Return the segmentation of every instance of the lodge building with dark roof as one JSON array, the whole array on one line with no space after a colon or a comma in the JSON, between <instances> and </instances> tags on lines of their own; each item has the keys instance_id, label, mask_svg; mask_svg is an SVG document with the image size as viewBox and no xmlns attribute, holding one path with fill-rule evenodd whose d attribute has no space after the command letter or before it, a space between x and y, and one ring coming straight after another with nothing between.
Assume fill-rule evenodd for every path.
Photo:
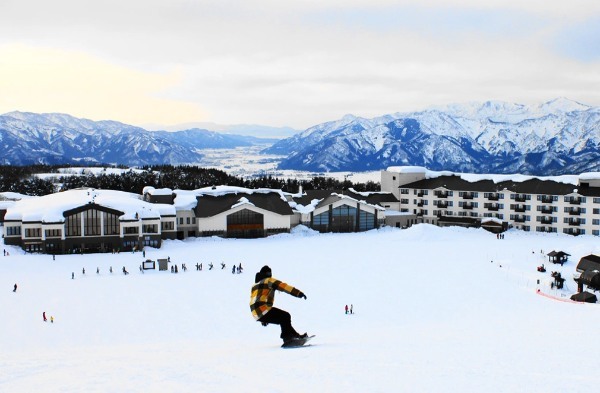
<instances>
[{"instance_id":1,"label":"lodge building with dark roof","mask_svg":"<svg viewBox=\"0 0 600 393\"><path fill-rule=\"evenodd\" d=\"M393 193L400 201L400 211L415 214L419 222L443 226L448 225L479 226L491 221L501 224L503 229L515 228L527 231L561 233L576 235L588 234L600 236L600 176L580 176L577 184L570 184L556 181L533 178L522 181L509 180L496 182L489 180L466 181L462 176L451 173L428 177L426 170L420 171L413 169L405 172L399 167L382 171L381 190Z\"/></svg>"}]
</instances>

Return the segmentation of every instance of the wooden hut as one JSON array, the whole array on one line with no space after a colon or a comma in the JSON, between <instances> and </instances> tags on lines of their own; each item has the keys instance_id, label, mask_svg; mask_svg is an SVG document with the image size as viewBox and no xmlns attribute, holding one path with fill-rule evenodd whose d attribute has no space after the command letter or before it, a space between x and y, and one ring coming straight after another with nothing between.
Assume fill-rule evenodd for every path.
<instances>
[{"instance_id":1,"label":"wooden hut","mask_svg":"<svg viewBox=\"0 0 600 393\"><path fill-rule=\"evenodd\" d=\"M587 270L596 270L600 271L600 256L599 256L591 254L581 258L576 268L576 271L582 273Z\"/></svg>"},{"instance_id":2,"label":"wooden hut","mask_svg":"<svg viewBox=\"0 0 600 393\"><path fill-rule=\"evenodd\" d=\"M575 294L569 299L580 302L595 303L597 302L597 298L596 295L586 291Z\"/></svg>"},{"instance_id":3,"label":"wooden hut","mask_svg":"<svg viewBox=\"0 0 600 393\"><path fill-rule=\"evenodd\" d=\"M585 270L577 280L579 284L587 285L588 288L595 290L600 290L600 271L596 270Z\"/></svg>"},{"instance_id":4,"label":"wooden hut","mask_svg":"<svg viewBox=\"0 0 600 393\"><path fill-rule=\"evenodd\" d=\"M553 251L547 254L550 263L556 264L558 263L562 266L567 261L570 254L566 253L562 251Z\"/></svg>"}]
</instances>

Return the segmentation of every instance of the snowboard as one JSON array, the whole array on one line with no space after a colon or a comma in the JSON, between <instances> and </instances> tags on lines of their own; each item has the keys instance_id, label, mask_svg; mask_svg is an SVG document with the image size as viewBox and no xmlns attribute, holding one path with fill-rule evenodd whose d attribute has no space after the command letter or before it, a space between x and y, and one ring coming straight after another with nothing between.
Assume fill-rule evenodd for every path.
<instances>
[{"instance_id":1,"label":"snowboard","mask_svg":"<svg viewBox=\"0 0 600 393\"><path fill-rule=\"evenodd\" d=\"M289 342L285 343L280 347L284 348L292 348L303 347L307 343L313 338L316 336L312 335L305 338L295 339Z\"/></svg>"}]
</instances>

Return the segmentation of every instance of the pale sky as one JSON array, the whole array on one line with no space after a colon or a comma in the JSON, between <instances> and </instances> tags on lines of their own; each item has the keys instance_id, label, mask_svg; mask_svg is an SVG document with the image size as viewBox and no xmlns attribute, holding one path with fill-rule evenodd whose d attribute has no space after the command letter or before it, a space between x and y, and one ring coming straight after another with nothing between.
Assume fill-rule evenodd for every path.
<instances>
[{"instance_id":1,"label":"pale sky","mask_svg":"<svg viewBox=\"0 0 600 393\"><path fill-rule=\"evenodd\" d=\"M214 1L192 0L1 0L0 5L0 111L60 112L95 120L112 119L135 125L201 122L287 126L301 129L350 114L367 117L462 102L497 100L531 104L564 97L600 107L600 1L596 0L398 0L224 0Z\"/></svg>"}]
</instances>

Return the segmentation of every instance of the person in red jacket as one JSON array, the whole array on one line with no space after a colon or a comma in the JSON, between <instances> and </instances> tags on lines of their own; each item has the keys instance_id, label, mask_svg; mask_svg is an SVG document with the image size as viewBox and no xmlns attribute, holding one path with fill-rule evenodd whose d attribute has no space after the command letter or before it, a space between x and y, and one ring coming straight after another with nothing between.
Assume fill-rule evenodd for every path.
<instances>
[{"instance_id":1,"label":"person in red jacket","mask_svg":"<svg viewBox=\"0 0 600 393\"><path fill-rule=\"evenodd\" d=\"M264 327L270 324L278 324L281 328L281 337L285 344L295 339L306 338L307 334L299 334L293 327L291 323L291 315L287 312L278 308L273 307L275 291L278 290L299 298L307 298L303 292L292 286L273 278L271 269L265 265L256 275L254 284L251 291L250 308L253 316L256 320L261 322Z\"/></svg>"}]
</instances>

